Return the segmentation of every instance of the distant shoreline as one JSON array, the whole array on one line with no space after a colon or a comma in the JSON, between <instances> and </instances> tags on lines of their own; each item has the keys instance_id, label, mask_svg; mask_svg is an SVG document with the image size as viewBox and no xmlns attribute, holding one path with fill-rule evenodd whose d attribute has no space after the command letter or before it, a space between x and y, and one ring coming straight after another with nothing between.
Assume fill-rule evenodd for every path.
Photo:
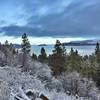
<instances>
[{"instance_id":1,"label":"distant shoreline","mask_svg":"<svg viewBox=\"0 0 100 100\"><path fill-rule=\"evenodd\" d=\"M64 44L64 46L95 46L97 44Z\"/></svg>"},{"instance_id":2,"label":"distant shoreline","mask_svg":"<svg viewBox=\"0 0 100 100\"><path fill-rule=\"evenodd\" d=\"M64 46L95 46L97 44L64 44ZM55 44L50 44L48 45L35 45L38 46L51 46L49 45L53 46ZM32 46L34 46L33 44Z\"/></svg>"},{"instance_id":3,"label":"distant shoreline","mask_svg":"<svg viewBox=\"0 0 100 100\"><path fill-rule=\"evenodd\" d=\"M97 44L64 44L64 46L95 46ZM50 46L54 46L54 44L50 44L46 45L30 45L32 46L36 46L45 47ZM21 45L17 44L14 44L14 47L17 48L21 48Z\"/></svg>"}]
</instances>

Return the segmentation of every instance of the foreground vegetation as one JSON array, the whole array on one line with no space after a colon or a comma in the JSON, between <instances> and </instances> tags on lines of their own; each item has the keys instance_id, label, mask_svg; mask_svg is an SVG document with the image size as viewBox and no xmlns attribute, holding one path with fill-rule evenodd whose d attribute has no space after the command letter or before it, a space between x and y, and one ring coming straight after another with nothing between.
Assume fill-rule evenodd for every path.
<instances>
[{"instance_id":1,"label":"foreground vegetation","mask_svg":"<svg viewBox=\"0 0 100 100\"><path fill-rule=\"evenodd\" d=\"M95 52L92 54L88 56L89 55L81 56L78 52L78 50L74 50L72 47L69 54L67 54L67 52L65 48L64 44L63 44L59 42L61 41L57 40L55 45L54 46L54 51L53 49L52 54L47 57L46 53L44 48L41 49L41 53L38 58L35 54L33 54L32 59L38 60L42 63L47 63L47 64L52 67L50 67L53 72L52 74L56 77L60 75L65 72L67 72L67 73L75 71L81 74L82 76L87 78L90 79L94 80L94 81L99 89L100 87L100 50L99 43L96 44Z\"/></svg>"},{"instance_id":2,"label":"foreground vegetation","mask_svg":"<svg viewBox=\"0 0 100 100\"><path fill-rule=\"evenodd\" d=\"M96 44L95 52L92 54L88 56L87 55L83 57L78 53L78 50L74 50L72 47L69 54L68 54L65 48L65 45L59 42L61 41L57 40L51 55L47 56L46 52L44 48L41 48L40 54L37 58L37 55L33 53L34 54L30 55L31 47L31 45L28 39L27 34L23 33L22 38L21 50L15 48L13 44L9 44L7 40L5 43L6 44L0 44L0 66L4 67L5 65L17 68L21 68L21 71L39 79L39 81L44 82L44 87L50 91L52 91L54 88L57 92L61 92L62 91L67 94L68 92L73 95L74 95L78 94L79 96L88 97L88 98L91 97L92 99L93 100L98 100L93 98L99 97L98 96L99 95L100 84L100 50L99 43ZM41 62L41 64L38 63ZM42 65L41 66L41 67L38 66ZM35 63L35 68L34 66Z\"/></svg>"}]
</instances>

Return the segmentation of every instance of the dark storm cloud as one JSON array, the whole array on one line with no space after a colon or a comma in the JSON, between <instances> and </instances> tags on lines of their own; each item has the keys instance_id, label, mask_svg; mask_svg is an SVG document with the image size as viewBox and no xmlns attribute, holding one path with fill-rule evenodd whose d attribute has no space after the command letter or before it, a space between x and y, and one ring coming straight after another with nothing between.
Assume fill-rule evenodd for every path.
<instances>
[{"instance_id":1,"label":"dark storm cloud","mask_svg":"<svg viewBox=\"0 0 100 100\"><path fill-rule=\"evenodd\" d=\"M2 3L3 4L8 5L11 11L8 10L9 13L5 16L9 16L7 18L5 17L4 19L0 17L0 20L4 20L7 21L8 25L3 25L0 30L0 31L5 33L7 35L14 35L19 36L20 34L25 32L32 36L61 36L80 37L96 37L100 36L100 0L53 0L55 1L47 0L9 0L11 1L11 5L8 1L4 2L3 0ZM6 19L9 18L9 21ZM4 11L6 12L5 9ZM3 7L2 9L4 9ZM1 0L0 1L1 3ZM15 12L17 13L14 13ZM0 21L1 22L3 21Z\"/></svg>"},{"instance_id":2,"label":"dark storm cloud","mask_svg":"<svg viewBox=\"0 0 100 100\"><path fill-rule=\"evenodd\" d=\"M11 36L19 36L23 34L24 33L26 33L31 36L39 36L37 37L44 36L56 36L57 34L58 33L49 32L51 31L47 32L45 31L40 29L39 27L35 28L37 27L32 27L24 26L20 27L22 26L4 26L6 27L2 27L0 30L1 34L3 32L6 34L4 35ZM63 35L64 35L64 34L63 33Z\"/></svg>"}]
</instances>

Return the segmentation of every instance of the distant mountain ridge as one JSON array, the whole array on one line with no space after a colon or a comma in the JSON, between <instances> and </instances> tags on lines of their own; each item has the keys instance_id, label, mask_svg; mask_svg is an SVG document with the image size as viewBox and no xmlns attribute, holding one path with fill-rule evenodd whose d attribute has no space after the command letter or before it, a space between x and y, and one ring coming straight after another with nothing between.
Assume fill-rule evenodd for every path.
<instances>
[{"instance_id":1,"label":"distant mountain ridge","mask_svg":"<svg viewBox=\"0 0 100 100\"><path fill-rule=\"evenodd\" d=\"M37 46L47 46L47 44L40 44Z\"/></svg>"},{"instance_id":2,"label":"distant mountain ridge","mask_svg":"<svg viewBox=\"0 0 100 100\"><path fill-rule=\"evenodd\" d=\"M12 45L16 48L21 48L21 45L19 44L14 44Z\"/></svg>"},{"instance_id":3,"label":"distant mountain ridge","mask_svg":"<svg viewBox=\"0 0 100 100\"><path fill-rule=\"evenodd\" d=\"M87 45L89 46L90 45L96 45L97 41L100 45L100 40L84 40L80 41L76 41L66 42L62 43L63 44L66 46L78 46L85 45L83 46ZM16 48L21 48L21 45L19 44L14 44L12 45ZM48 46L50 44L38 44L40 45L36 45L39 46ZM32 46L33 46L33 45L32 44Z\"/></svg>"},{"instance_id":4,"label":"distant mountain ridge","mask_svg":"<svg viewBox=\"0 0 100 100\"><path fill-rule=\"evenodd\" d=\"M73 41L66 43L66 42L62 44L67 45L79 46L82 45L96 45L97 42L100 43L100 40L84 40L80 41Z\"/></svg>"}]
</instances>

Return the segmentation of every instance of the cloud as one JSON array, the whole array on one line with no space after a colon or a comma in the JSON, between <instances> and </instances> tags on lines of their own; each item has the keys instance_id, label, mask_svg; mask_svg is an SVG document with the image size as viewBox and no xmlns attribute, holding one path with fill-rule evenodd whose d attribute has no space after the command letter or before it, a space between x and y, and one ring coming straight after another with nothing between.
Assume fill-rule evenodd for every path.
<instances>
[{"instance_id":1,"label":"cloud","mask_svg":"<svg viewBox=\"0 0 100 100\"><path fill-rule=\"evenodd\" d=\"M100 12L99 14L100 8L100 0L58 0L51 1L51 0L9 0L3 0L5 1L0 0L0 14L1 12L0 21L0 32L2 32L6 34L4 35L11 36L18 36L23 33L25 32L29 34L30 36L34 36L41 37L39 36L46 37L44 36L55 37L66 37L64 36L73 37L94 37L96 38L100 36Z\"/></svg>"},{"instance_id":2,"label":"cloud","mask_svg":"<svg viewBox=\"0 0 100 100\"><path fill-rule=\"evenodd\" d=\"M37 37L29 36L28 38L31 44L37 45L42 44L55 44L55 43L57 39L61 41L62 43L67 42L78 40L85 40L85 38L74 38L66 37L60 38L62 37L57 38L53 37ZM16 36L18 37L14 36L7 36L3 34L0 34L0 39L1 43L5 43L6 39L10 42L8 43L21 44L22 43L22 39L21 36Z\"/></svg>"},{"instance_id":3,"label":"cloud","mask_svg":"<svg viewBox=\"0 0 100 100\"><path fill-rule=\"evenodd\" d=\"M38 37L56 37L56 38L68 36L66 37L76 37L74 38L78 37L88 37L86 36L91 35L91 36L94 34L88 34L85 36L84 35L84 34L79 35L81 34L79 33L74 33L74 34L70 32L68 33L63 33L65 32L61 33L63 32L60 33L60 31L56 32L58 31L46 30L45 30L40 26L38 25L34 27L27 26L23 26L12 25L10 26L1 27L0 29L0 33L2 33L7 36L16 36L16 37L20 36L24 33L26 33L30 36L31 36L35 37L33 36Z\"/></svg>"},{"instance_id":4,"label":"cloud","mask_svg":"<svg viewBox=\"0 0 100 100\"><path fill-rule=\"evenodd\" d=\"M21 34L26 33L30 36L39 36L37 37L46 36L56 36L57 34L58 33L54 33L49 31L47 33L47 31L42 29L42 27L38 25L33 27L26 26L22 26L13 25L9 26L1 27L0 32L3 33L8 36L20 36Z\"/></svg>"},{"instance_id":5,"label":"cloud","mask_svg":"<svg viewBox=\"0 0 100 100\"><path fill-rule=\"evenodd\" d=\"M91 3L90 0L74 0L72 1L71 2L71 3L66 2L65 4L68 6L61 6L60 7L56 6L55 5L55 9L51 9L52 13L45 16L38 19L38 16L36 21L34 21L35 17L33 15L29 20L29 24L39 24L44 27L44 28L47 32L51 31L50 32L58 33L57 35L80 36L86 36L84 37L90 36L92 37L97 35L97 37L100 33L100 27L99 29L100 23L100 19L99 21L100 15L99 11L100 9L100 5L99 7L100 1L98 0L91 0ZM63 12L57 13L58 12L53 13L56 9L57 12L59 7L61 9L63 8L64 10L60 10ZM61 5L61 2L57 3Z\"/></svg>"}]
</instances>

